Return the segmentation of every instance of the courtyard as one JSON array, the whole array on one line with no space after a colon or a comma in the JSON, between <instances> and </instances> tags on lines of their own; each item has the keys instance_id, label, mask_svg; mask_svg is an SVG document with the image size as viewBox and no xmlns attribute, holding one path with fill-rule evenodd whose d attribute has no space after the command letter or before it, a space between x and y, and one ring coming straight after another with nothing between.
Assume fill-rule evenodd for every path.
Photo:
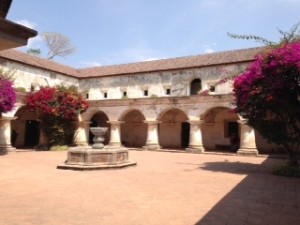
<instances>
[{"instance_id":1,"label":"courtyard","mask_svg":"<svg viewBox=\"0 0 300 225\"><path fill-rule=\"evenodd\" d=\"M300 179L274 176L270 172L271 167L283 160L278 158L258 157L246 157L222 154L197 154L173 152L162 152L130 150L130 159L137 162L137 166L114 170L82 171L59 170L55 167L66 159L66 152L32 151L15 152L0 156L0 216L0 225L114 225L118 224L127 225L244 225L293 225L300 224Z\"/></svg>"}]
</instances>

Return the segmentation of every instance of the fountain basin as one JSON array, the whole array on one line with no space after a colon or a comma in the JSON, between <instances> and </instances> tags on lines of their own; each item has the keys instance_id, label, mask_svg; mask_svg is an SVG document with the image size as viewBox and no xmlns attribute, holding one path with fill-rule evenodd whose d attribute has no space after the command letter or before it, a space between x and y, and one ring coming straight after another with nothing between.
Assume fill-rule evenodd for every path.
<instances>
[{"instance_id":1,"label":"fountain basin","mask_svg":"<svg viewBox=\"0 0 300 225\"><path fill-rule=\"evenodd\" d=\"M136 162L129 161L128 156L128 150L125 148L110 148L104 147L106 148L100 150L94 149L90 147L82 148L84 147L73 147L68 150L68 154L66 162L57 166L58 169L86 170L110 169L114 169L121 168L129 166L133 166L136 165Z\"/></svg>"}]
</instances>

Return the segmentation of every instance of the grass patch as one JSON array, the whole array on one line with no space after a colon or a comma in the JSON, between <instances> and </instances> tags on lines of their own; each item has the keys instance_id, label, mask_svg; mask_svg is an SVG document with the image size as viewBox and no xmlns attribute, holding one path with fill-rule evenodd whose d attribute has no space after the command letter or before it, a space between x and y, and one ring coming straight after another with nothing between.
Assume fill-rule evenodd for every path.
<instances>
[{"instance_id":1,"label":"grass patch","mask_svg":"<svg viewBox=\"0 0 300 225\"><path fill-rule=\"evenodd\" d=\"M281 176L292 177L296 177L300 178L300 167L296 167L289 165L289 163L287 162L282 163L284 164L277 165L273 167L272 172L273 174Z\"/></svg>"}]
</instances>

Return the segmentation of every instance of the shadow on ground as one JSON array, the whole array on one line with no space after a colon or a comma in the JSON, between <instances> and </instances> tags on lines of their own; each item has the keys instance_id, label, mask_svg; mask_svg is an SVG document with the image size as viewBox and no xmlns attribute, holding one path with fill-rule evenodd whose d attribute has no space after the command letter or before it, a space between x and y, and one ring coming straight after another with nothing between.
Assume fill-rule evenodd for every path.
<instances>
[{"instance_id":1,"label":"shadow on ground","mask_svg":"<svg viewBox=\"0 0 300 225\"><path fill-rule=\"evenodd\" d=\"M200 165L197 169L218 172L240 174L248 175L209 211L206 215L194 224L196 225L275 225L300 224L300 179L275 176L270 173L270 169L274 166L274 161L267 158L261 165L238 162L208 162ZM275 161L280 164L280 161Z\"/></svg>"}]
</instances>

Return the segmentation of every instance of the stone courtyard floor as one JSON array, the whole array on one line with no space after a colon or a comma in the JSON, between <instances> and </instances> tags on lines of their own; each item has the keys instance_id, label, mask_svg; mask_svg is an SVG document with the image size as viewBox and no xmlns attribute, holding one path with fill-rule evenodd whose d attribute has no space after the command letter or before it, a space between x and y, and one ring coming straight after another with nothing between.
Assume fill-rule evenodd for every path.
<instances>
[{"instance_id":1,"label":"stone courtyard floor","mask_svg":"<svg viewBox=\"0 0 300 225\"><path fill-rule=\"evenodd\" d=\"M130 151L130 159L137 161L137 166L118 170L82 171L56 170L56 165L63 162L66 158L66 152L30 152L15 152L0 156L0 225L7 225L174 225L296 225L300 224L300 179L272 176L269 171L273 164L279 163L281 159L261 157L245 157L225 155L159 152L143 151Z\"/></svg>"}]
</instances>

